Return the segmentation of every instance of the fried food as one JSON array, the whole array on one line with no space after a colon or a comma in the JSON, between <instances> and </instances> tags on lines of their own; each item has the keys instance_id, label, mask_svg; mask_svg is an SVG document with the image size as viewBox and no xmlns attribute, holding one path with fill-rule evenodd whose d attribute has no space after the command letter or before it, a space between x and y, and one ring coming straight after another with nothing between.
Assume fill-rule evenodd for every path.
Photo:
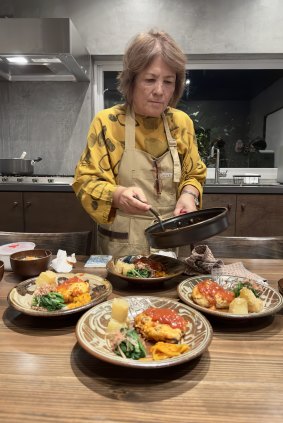
<instances>
[{"instance_id":1,"label":"fried food","mask_svg":"<svg viewBox=\"0 0 283 423\"><path fill-rule=\"evenodd\" d=\"M245 298L236 297L230 304L229 307L229 312L233 314L237 314L244 315L248 314L248 304Z\"/></svg>"},{"instance_id":2,"label":"fried food","mask_svg":"<svg viewBox=\"0 0 283 423\"><path fill-rule=\"evenodd\" d=\"M58 292L63 296L65 303L71 303L75 301L76 297L77 297L83 294L89 293L89 283L86 281L84 281L75 276L75 277L68 279L57 287L57 292Z\"/></svg>"},{"instance_id":3,"label":"fried food","mask_svg":"<svg viewBox=\"0 0 283 423\"><path fill-rule=\"evenodd\" d=\"M263 302L260 298L257 298L251 290L245 287L241 289L240 294L240 298L242 298L246 299L248 307L248 311L257 313L261 311L262 310L264 305Z\"/></svg>"},{"instance_id":4,"label":"fried food","mask_svg":"<svg viewBox=\"0 0 283 423\"><path fill-rule=\"evenodd\" d=\"M150 308L137 315L134 320L134 326L141 334L146 340L160 341L172 343L178 343L181 339L186 330L187 324L185 320L175 312L169 309L155 308Z\"/></svg>"},{"instance_id":5,"label":"fried food","mask_svg":"<svg viewBox=\"0 0 283 423\"><path fill-rule=\"evenodd\" d=\"M194 286L191 297L195 303L203 307L208 308L224 309L229 307L229 305L235 297L234 293L230 291L226 290L220 285L216 282L210 279L206 279Z\"/></svg>"}]
</instances>

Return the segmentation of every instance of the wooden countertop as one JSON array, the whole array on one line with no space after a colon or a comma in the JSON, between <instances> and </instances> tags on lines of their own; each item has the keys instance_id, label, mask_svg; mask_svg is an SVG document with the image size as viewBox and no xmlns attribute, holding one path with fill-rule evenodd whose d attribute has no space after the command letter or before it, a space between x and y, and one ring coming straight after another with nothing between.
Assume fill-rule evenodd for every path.
<instances>
[{"instance_id":1,"label":"wooden countertop","mask_svg":"<svg viewBox=\"0 0 283 423\"><path fill-rule=\"evenodd\" d=\"M7 305L7 294L20 280L11 272L6 272L0 284L0 419L2 423L46 422L63 423L102 422L111 423L165 423L169 422L192 423L208 422L213 423L278 423L283 421L283 376L283 309L274 316L251 320L246 323L209 319L214 331L213 339L207 351L199 359L171 368L145 370L124 368L100 361L83 350L76 341L75 328L79 314L61 318L36 318L22 314ZM110 279L113 285L113 297L135 294L162 296L177 298L176 286L185 276L167 283L161 288L151 288L131 287L128 283ZM277 289L277 281L283 277L283 260L241 259L247 269L268 279L271 286ZM104 269L83 269L83 261L78 263L75 270L104 275ZM225 265L239 260L225 259Z\"/></svg>"}]
</instances>

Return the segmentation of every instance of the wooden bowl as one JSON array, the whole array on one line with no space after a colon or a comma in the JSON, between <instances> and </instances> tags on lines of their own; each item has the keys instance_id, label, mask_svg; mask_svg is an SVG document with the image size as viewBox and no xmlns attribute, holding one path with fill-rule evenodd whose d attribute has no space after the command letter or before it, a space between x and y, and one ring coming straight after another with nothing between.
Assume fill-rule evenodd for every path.
<instances>
[{"instance_id":1,"label":"wooden bowl","mask_svg":"<svg viewBox=\"0 0 283 423\"><path fill-rule=\"evenodd\" d=\"M0 282L2 280L4 273L4 265L3 261L0 261Z\"/></svg>"},{"instance_id":2,"label":"wooden bowl","mask_svg":"<svg viewBox=\"0 0 283 423\"><path fill-rule=\"evenodd\" d=\"M51 259L52 253L50 250L40 249L34 249L32 250L28 250L15 253L10 256L11 267L13 272L22 277L26 277L27 278L37 276L42 272L47 270L49 266Z\"/></svg>"}]
</instances>

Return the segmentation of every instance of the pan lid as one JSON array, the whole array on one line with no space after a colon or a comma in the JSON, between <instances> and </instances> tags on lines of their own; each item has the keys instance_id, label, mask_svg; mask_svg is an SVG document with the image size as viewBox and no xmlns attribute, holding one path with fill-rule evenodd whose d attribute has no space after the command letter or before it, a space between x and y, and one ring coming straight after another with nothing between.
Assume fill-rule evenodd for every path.
<instances>
[{"instance_id":1,"label":"pan lid","mask_svg":"<svg viewBox=\"0 0 283 423\"><path fill-rule=\"evenodd\" d=\"M156 223L148 227L145 231L146 238L150 246L154 248L173 248L181 246L188 245L201 241L217 234L225 230L229 226L228 219L228 209L224 207L222 208L216 208L204 209L194 212L184 214L167 219L162 222L164 230L162 230L160 223Z\"/></svg>"}]
</instances>

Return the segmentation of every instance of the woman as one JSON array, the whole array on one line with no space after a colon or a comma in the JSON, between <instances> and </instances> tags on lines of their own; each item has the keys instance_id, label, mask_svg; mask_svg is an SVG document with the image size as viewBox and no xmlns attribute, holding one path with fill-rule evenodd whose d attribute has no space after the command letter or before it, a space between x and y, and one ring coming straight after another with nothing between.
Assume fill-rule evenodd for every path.
<instances>
[{"instance_id":1,"label":"woman","mask_svg":"<svg viewBox=\"0 0 283 423\"><path fill-rule=\"evenodd\" d=\"M73 186L75 192L85 209L98 224L98 243L99 253L116 256L130 254L146 254L150 251L143 231L152 223L153 218L149 210L152 206L162 215L177 215L197 210L197 206L201 206L202 190L206 175L206 168L199 155L192 121L185 113L174 108L183 92L185 76L185 56L167 33L150 30L135 37L124 54L123 69L119 76L119 89L125 99L125 103L99 112L92 122L88 135L87 145L77 166Z\"/></svg>"}]
</instances>

